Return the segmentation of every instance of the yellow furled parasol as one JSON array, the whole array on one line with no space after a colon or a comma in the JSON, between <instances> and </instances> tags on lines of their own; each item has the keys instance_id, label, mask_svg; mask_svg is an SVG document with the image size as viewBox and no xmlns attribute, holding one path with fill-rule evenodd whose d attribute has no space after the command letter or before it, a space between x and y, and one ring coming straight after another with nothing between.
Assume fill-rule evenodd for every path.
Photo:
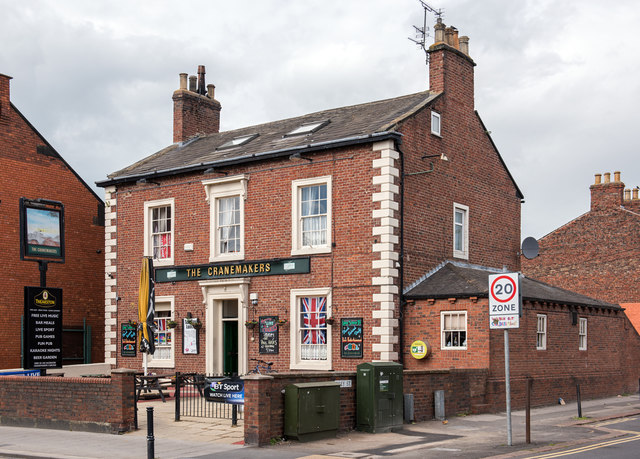
<instances>
[{"instance_id":1,"label":"yellow furled parasol","mask_svg":"<svg viewBox=\"0 0 640 459\"><path fill-rule=\"evenodd\" d=\"M154 323L155 309L155 287L153 265L152 259L148 257L144 257L142 261L142 267L140 277L138 305L139 331L139 350L143 353L144 369L145 376L147 372L147 354L153 354L155 351L155 327Z\"/></svg>"}]
</instances>

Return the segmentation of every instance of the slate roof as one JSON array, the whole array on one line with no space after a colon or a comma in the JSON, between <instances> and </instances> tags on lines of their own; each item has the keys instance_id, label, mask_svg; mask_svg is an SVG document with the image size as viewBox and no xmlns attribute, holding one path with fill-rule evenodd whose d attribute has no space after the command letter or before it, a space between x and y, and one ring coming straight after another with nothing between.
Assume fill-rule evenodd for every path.
<instances>
[{"instance_id":1,"label":"slate roof","mask_svg":"<svg viewBox=\"0 0 640 459\"><path fill-rule=\"evenodd\" d=\"M406 299L415 299L463 297L488 297L488 276L503 271L489 268L446 261L408 289L405 294ZM607 309L623 309L618 305L592 298L547 284L537 280L522 276L520 287L523 300L547 302L570 305L589 306Z\"/></svg>"},{"instance_id":2,"label":"slate roof","mask_svg":"<svg viewBox=\"0 0 640 459\"><path fill-rule=\"evenodd\" d=\"M108 180L97 182L100 187L130 181L143 177L165 176L177 173L223 166L312 151L344 145L352 145L360 143L371 142L399 135L395 130L400 122L428 105L440 95L427 91L390 99L321 111L297 117L193 138L184 142L171 145L127 167L108 176ZM320 121L328 121L328 124L311 134L288 137L284 136L301 125ZM238 137L258 133L257 137L245 144L227 149L219 149L227 142Z\"/></svg>"}]
</instances>

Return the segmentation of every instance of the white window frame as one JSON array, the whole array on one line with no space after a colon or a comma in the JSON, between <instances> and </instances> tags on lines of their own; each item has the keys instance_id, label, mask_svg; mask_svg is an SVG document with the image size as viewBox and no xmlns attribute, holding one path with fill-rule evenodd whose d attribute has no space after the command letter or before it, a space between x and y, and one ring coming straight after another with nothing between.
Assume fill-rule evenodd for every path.
<instances>
[{"instance_id":1,"label":"white window frame","mask_svg":"<svg viewBox=\"0 0 640 459\"><path fill-rule=\"evenodd\" d=\"M154 359L153 354L149 354L148 359L148 366L154 368L175 368L175 352L176 338L177 336L175 327L174 329L167 329L164 333L171 333L171 344L170 353L171 357L168 359ZM174 296L160 296L155 298L156 311L161 310L170 310L171 314L171 320L177 321L175 317Z\"/></svg>"},{"instance_id":2,"label":"white window frame","mask_svg":"<svg viewBox=\"0 0 640 459\"><path fill-rule=\"evenodd\" d=\"M587 332L588 322L587 318L579 318L578 324L579 326L579 350L587 350Z\"/></svg>"},{"instance_id":3,"label":"white window frame","mask_svg":"<svg viewBox=\"0 0 640 459\"><path fill-rule=\"evenodd\" d=\"M441 350L467 350L468 334L467 315L467 311L462 311L456 310L454 311L441 311L441 323L440 327L441 333ZM464 344L461 344L457 346L446 346L446 340L445 335L447 331L462 332L462 330L465 334ZM445 317L455 316L464 316L464 330L460 329L454 330L445 330Z\"/></svg>"},{"instance_id":4,"label":"white window frame","mask_svg":"<svg viewBox=\"0 0 640 459\"><path fill-rule=\"evenodd\" d=\"M209 231L210 237L210 249L209 262L217 261L240 260L244 259L245 255L245 215L245 202L247 198L247 177L243 175L206 180L202 182L205 188L206 199L210 206L210 227ZM239 197L240 212L240 220L239 224L240 234L240 251L231 253L224 253L220 251L220 240L218 232L218 226L219 220L218 207L220 198Z\"/></svg>"},{"instance_id":5,"label":"white window frame","mask_svg":"<svg viewBox=\"0 0 640 459\"><path fill-rule=\"evenodd\" d=\"M547 350L547 315L541 314L537 314L536 335L536 350Z\"/></svg>"},{"instance_id":6,"label":"white window frame","mask_svg":"<svg viewBox=\"0 0 640 459\"><path fill-rule=\"evenodd\" d=\"M469 259L469 207L458 203L453 202L453 256L456 258ZM456 213L461 212L463 216L463 222L461 223L462 229L462 250L456 249L456 231L458 224L456 221Z\"/></svg>"},{"instance_id":7,"label":"white window frame","mask_svg":"<svg viewBox=\"0 0 640 459\"><path fill-rule=\"evenodd\" d=\"M302 255L324 253L330 253L332 245L332 176L322 176L313 178L296 180L292 181L292 246L291 255ZM302 246L302 230L301 201L302 188L323 184L327 187L327 206L326 221L327 219L325 244L314 246Z\"/></svg>"},{"instance_id":8,"label":"white window frame","mask_svg":"<svg viewBox=\"0 0 640 459\"><path fill-rule=\"evenodd\" d=\"M170 232L171 236L171 256L164 259L153 259L154 265L159 266L173 265L175 258L175 221L176 217L175 206L175 200L173 198L158 200L144 202L144 255L151 257L153 256L153 250L151 238L152 236L152 213L153 209L163 207L171 207L171 228Z\"/></svg>"},{"instance_id":9,"label":"white window frame","mask_svg":"<svg viewBox=\"0 0 640 459\"><path fill-rule=\"evenodd\" d=\"M435 111L431 111L431 133L439 137L441 137L441 115Z\"/></svg>"},{"instance_id":10,"label":"white window frame","mask_svg":"<svg viewBox=\"0 0 640 459\"><path fill-rule=\"evenodd\" d=\"M327 305L327 317L331 317L331 309L332 301L331 288L316 288L312 289L292 289L290 292L290 341L291 345L290 360L290 368L298 370L332 370L332 325L326 324L327 360L302 360L301 355L301 345L299 335L301 317L299 305L300 299L306 297L326 297Z\"/></svg>"}]
</instances>

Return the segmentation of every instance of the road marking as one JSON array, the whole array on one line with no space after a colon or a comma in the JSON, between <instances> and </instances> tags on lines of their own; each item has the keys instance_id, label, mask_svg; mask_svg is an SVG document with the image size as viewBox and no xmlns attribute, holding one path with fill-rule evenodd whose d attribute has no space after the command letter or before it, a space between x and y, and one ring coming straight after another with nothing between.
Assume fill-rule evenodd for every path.
<instances>
[{"instance_id":1,"label":"road marking","mask_svg":"<svg viewBox=\"0 0 640 459\"><path fill-rule=\"evenodd\" d=\"M640 434L634 433L637 434L631 437L618 439L599 443L569 450L528 457L527 459L545 459L554 458L571 455L602 448L609 446L635 441L640 439Z\"/></svg>"}]
</instances>

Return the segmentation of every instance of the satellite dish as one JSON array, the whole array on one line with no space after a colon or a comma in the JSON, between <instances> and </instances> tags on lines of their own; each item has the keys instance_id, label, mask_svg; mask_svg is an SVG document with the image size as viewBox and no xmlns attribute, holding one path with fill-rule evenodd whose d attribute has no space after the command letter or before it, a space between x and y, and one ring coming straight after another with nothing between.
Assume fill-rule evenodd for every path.
<instances>
[{"instance_id":1,"label":"satellite dish","mask_svg":"<svg viewBox=\"0 0 640 459\"><path fill-rule=\"evenodd\" d=\"M522 243L522 254L528 259L533 259L537 257L539 253L539 245L536 239L532 237L526 237Z\"/></svg>"}]
</instances>

